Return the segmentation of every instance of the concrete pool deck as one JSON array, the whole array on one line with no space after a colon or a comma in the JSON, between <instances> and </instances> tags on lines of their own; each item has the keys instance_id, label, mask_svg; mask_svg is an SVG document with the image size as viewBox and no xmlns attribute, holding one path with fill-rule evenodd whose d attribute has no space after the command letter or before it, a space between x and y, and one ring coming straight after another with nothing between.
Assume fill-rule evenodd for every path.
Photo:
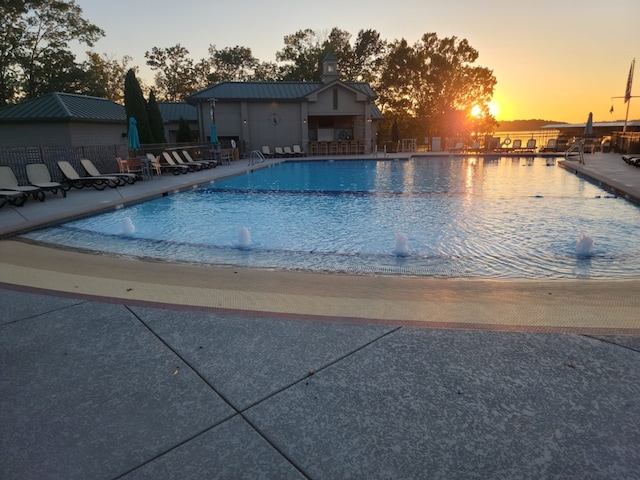
<instances>
[{"instance_id":1,"label":"concrete pool deck","mask_svg":"<svg viewBox=\"0 0 640 480\"><path fill-rule=\"evenodd\" d=\"M66 199L49 196L44 203L30 201L22 208L1 208L0 214L0 302L0 422L0 478L561 478L638 478L640 460L640 281L597 281L525 282L445 280L383 276L357 276L187 265L86 254L34 245L10 238L10 233L202 184L248 169L245 160L213 170L143 182L113 190L71 191ZM585 166L569 162L574 170L612 187L618 194L640 199L640 169L626 165L618 155L587 154Z\"/></svg>"}]
</instances>

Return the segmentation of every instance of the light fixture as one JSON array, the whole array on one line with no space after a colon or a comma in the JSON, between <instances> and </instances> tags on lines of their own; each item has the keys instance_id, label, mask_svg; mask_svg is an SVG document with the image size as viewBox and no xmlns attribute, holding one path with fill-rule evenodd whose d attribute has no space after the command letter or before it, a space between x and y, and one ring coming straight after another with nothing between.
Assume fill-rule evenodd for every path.
<instances>
[{"instance_id":1,"label":"light fixture","mask_svg":"<svg viewBox=\"0 0 640 480\"><path fill-rule=\"evenodd\" d=\"M247 119L245 119L247 118L243 119L243 124L245 124L246 126L247 122Z\"/></svg>"},{"instance_id":2,"label":"light fixture","mask_svg":"<svg viewBox=\"0 0 640 480\"><path fill-rule=\"evenodd\" d=\"M303 118L303 123L306 124L307 122L307 118Z\"/></svg>"}]
</instances>

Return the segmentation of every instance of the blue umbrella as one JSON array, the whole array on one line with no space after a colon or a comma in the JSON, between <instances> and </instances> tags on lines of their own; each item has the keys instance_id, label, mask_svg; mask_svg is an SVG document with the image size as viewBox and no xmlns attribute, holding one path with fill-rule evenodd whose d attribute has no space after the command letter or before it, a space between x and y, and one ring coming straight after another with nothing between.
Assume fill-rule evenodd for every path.
<instances>
[{"instance_id":1,"label":"blue umbrella","mask_svg":"<svg viewBox=\"0 0 640 480\"><path fill-rule=\"evenodd\" d=\"M213 123L211 124L210 135L211 143L217 145L219 142L215 123Z\"/></svg>"},{"instance_id":2,"label":"blue umbrella","mask_svg":"<svg viewBox=\"0 0 640 480\"><path fill-rule=\"evenodd\" d=\"M130 117L129 122L128 137L127 135L128 141L128 148L133 151L140 149L140 143L136 120L134 117Z\"/></svg>"}]
</instances>

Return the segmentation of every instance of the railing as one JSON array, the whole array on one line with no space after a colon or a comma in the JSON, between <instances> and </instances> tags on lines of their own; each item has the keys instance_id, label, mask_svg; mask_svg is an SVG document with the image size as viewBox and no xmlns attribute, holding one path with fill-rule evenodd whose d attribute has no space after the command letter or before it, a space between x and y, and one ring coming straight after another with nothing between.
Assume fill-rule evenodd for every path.
<instances>
[{"instance_id":1,"label":"railing","mask_svg":"<svg viewBox=\"0 0 640 480\"><path fill-rule=\"evenodd\" d=\"M265 158L261 151L257 150L254 150L250 152L249 164L247 165L251 166L255 164L262 163L265 161Z\"/></svg>"},{"instance_id":2,"label":"railing","mask_svg":"<svg viewBox=\"0 0 640 480\"><path fill-rule=\"evenodd\" d=\"M567 151L566 151L564 155L567 159L569 156L578 155L579 161L580 164L584 164L584 149L583 145L581 141L577 140L578 141L574 141Z\"/></svg>"}]
</instances>

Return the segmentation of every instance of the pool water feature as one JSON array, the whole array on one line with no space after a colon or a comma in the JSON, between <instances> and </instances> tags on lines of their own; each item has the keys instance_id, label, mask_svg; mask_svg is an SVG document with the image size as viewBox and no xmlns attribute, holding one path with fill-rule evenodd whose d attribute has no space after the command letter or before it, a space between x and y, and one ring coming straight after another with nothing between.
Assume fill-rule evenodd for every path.
<instances>
[{"instance_id":1,"label":"pool water feature","mask_svg":"<svg viewBox=\"0 0 640 480\"><path fill-rule=\"evenodd\" d=\"M177 261L257 267L365 273L490 278L637 278L640 274L640 255L636 247L640 232L640 209L542 158L484 158L423 157L404 160L293 161L226 179L203 187L23 235L32 240L88 250Z\"/></svg>"}]
</instances>

